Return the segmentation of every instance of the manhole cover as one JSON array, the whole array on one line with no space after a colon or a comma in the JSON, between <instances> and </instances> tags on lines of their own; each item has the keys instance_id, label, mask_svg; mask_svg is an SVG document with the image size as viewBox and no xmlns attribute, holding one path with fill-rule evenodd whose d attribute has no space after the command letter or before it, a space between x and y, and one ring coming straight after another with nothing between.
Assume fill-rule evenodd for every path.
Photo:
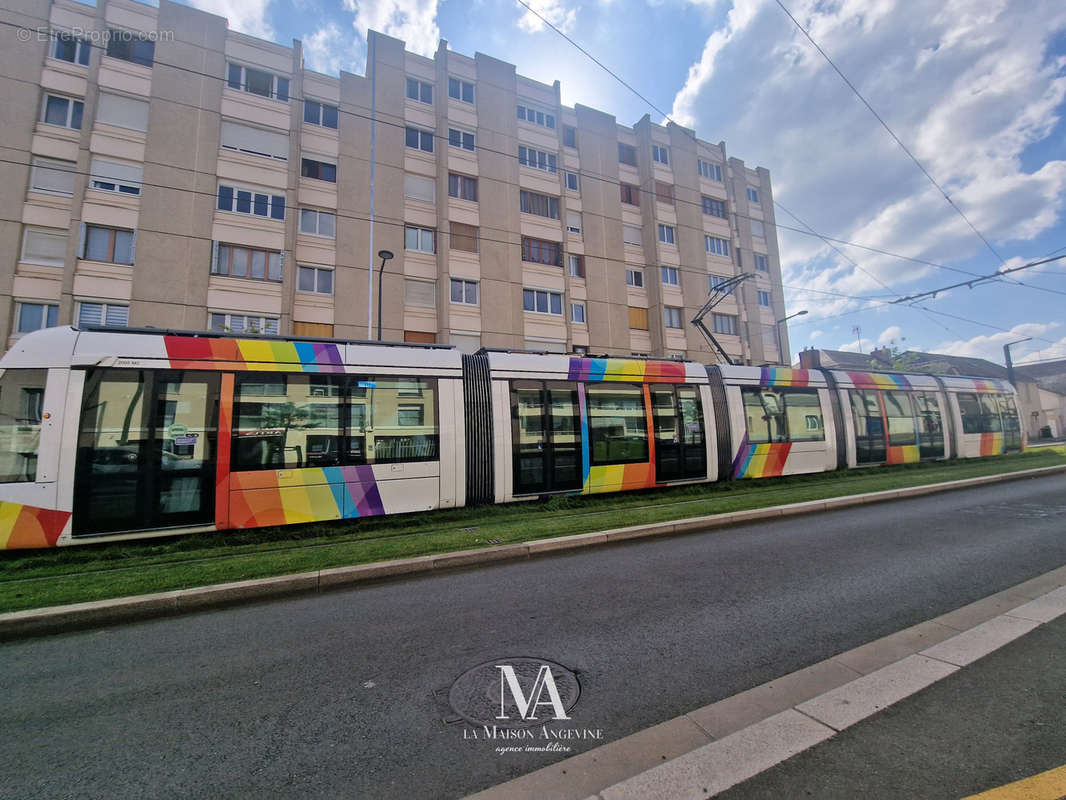
<instances>
[{"instance_id":1,"label":"manhole cover","mask_svg":"<svg viewBox=\"0 0 1066 800\"><path fill-rule=\"evenodd\" d=\"M514 728L540 725L562 718L568 718L568 712L576 703L580 694L580 685L574 672L555 662L533 657L517 657L492 660L474 667L460 675L452 685L448 696L449 704L456 714L471 724Z\"/></svg>"}]
</instances>

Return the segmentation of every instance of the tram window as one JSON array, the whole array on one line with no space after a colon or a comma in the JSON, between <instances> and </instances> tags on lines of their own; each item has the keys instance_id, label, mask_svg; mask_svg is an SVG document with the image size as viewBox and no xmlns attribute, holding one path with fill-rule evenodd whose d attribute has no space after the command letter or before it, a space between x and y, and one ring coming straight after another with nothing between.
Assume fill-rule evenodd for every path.
<instances>
[{"instance_id":1,"label":"tram window","mask_svg":"<svg viewBox=\"0 0 1066 800\"><path fill-rule=\"evenodd\" d=\"M339 395L342 378L336 376L304 375L263 375L248 374L237 376L233 436L233 469L272 469L335 466L341 463L341 434L338 402L328 400Z\"/></svg>"},{"instance_id":2,"label":"tram window","mask_svg":"<svg viewBox=\"0 0 1066 800\"><path fill-rule=\"evenodd\" d=\"M935 394L925 393L916 393L913 398L918 428L920 454L920 458L938 457L944 455L944 442L942 421L938 402Z\"/></svg>"},{"instance_id":3,"label":"tram window","mask_svg":"<svg viewBox=\"0 0 1066 800\"><path fill-rule=\"evenodd\" d=\"M36 481L37 463L40 439L43 397L47 371L42 369L7 369L0 380L0 483Z\"/></svg>"},{"instance_id":4,"label":"tram window","mask_svg":"<svg viewBox=\"0 0 1066 800\"><path fill-rule=\"evenodd\" d=\"M883 393L885 412L888 426L889 442L890 446L912 446L917 444L914 417L911 400L907 393L898 391L887 391Z\"/></svg>"},{"instance_id":5,"label":"tram window","mask_svg":"<svg viewBox=\"0 0 1066 800\"><path fill-rule=\"evenodd\" d=\"M824 441L824 423L817 389L741 387L744 404L748 439L750 444L808 441Z\"/></svg>"},{"instance_id":6,"label":"tram window","mask_svg":"<svg viewBox=\"0 0 1066 800\"><path fill-rule=\"evenodd\" d=\"M587 408L590 440L590 464L597 465L644 462L649 458L647 422L642 386L603 383L586 385Z\"/></svg>"},{"instance_id":7,"label":"tram window","mask_svg":"<svg viewBox=\"0 0 1066 800\"><path fill-rule=\"evenodd\" d=\"M999 411L999 406L996 396L988 394L981 394L979 398L981 410L981 433L1000 433L1003 429L1002 422Z\"/></svg>"},{"instance_id":8,"label":"tram window","mask_svg":"<svg viewBox=\"0 0 1066 800\"><path fill-rule=\"evenodd\" d=\"M975 394L959 393L957 399L962 419L963 431L965 434L982 433L981 407Z\"/></svg>"},{"instance_id":9,"label":"tram window","mask_svg":"<svg viewBox=\"0 0 1066 800\"><path fill-rule=\"evenodd\" d=\"M365 405L364 419L370 419L360 433L353 427L349 439L349 452L354 457L359 448L363 451L366 464L437 460L438 456L439 433L436 398L436 380L423 378L387 378L377 377L361 381L366 394L363 398L352 397L352 405Z\"/></svg>"}]
</instances>

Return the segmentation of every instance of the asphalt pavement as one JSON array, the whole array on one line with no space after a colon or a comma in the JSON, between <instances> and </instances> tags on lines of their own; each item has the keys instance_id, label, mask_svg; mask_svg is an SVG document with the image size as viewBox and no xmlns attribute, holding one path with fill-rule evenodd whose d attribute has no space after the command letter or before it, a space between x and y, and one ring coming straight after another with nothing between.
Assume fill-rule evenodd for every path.
<instances>
[{"instance_id":1,"label":"asphalt pavement","mask_svg":"<svg viewBox=\"0 0 1066 800\"><path fill-rule=\"evenodd\" d=\"M642 729L945 612L1066 564L1066 499L1060 475L802 517L398 581L323 594L0 645L0 735L5 743L0 797L459 797ZM601 739L569 740L566 751L496 753L496 742L474 739L448 706L448 688L460 674L490 659L525 657L549 658L575 672L581 685L572 725L600 732Z\"/></svg>"}]
</instances>

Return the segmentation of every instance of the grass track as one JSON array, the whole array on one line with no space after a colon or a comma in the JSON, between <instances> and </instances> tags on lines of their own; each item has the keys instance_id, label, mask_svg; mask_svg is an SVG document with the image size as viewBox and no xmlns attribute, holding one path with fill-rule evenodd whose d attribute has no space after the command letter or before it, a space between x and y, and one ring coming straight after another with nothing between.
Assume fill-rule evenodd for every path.
<instances>
[{"instance_id":1,"label":"grass track","mask_svg":"<svg viewBox=\"0 0 1066 800\"><path fill-rule=\"evenodd\" d=\"M742 510L1066 464L1066 447L1056 446L1003 457L869 469L588 497L559 497L537 502L450 510L357 521L341 521L43 550L0 553L0 612L20 610L154 592L439 553Z\"/></svg>"}]
</instances>

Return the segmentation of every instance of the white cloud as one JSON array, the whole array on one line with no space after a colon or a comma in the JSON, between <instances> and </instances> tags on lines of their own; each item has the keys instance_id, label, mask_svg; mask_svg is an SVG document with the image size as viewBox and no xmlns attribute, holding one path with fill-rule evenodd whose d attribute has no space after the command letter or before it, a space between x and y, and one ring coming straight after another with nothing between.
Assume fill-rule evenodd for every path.
<instances>
[{"instance_id":1,"label":"white cloud","mask_svg":"<svg viewBox=\"0 0 1066 800\"><path fill-rule=\"evenodd\" d=\"M839 346L836 349L843 351L850 352L868 353L877 346L871 339L862 338Z\"/></svg>"},{"instance_id":2,"label":"white cloud","mask_svg":"<svg viewBox=\"0 0 1066 800\"><path fill-rule=\"evenodd\" d=\"M1016 363L1024 363L1036 361L1049 360L1066 359L1066 336L1052 343L1047 343L1042 341L1035 343L1034 347L1038 348L1020 357L1016 357L1014 348L1012 348L1012 360Z\"/></svg>"},{"instance_id":3,"label":"white cloud","mask_svg":"<svg viewBox=\"0 0 1066 800\"><path fill-rule=\"evenodd\" d=\"M882 346L886 346L893 343L900 344L902 337L902 328L899 326L888 326L880 335L878 339L878 344Z\"/></svg>"},{"instance_id":4,"label":"white cloud","mask_svg":"<svg viewBox=\"0 0 1066 800\"><path fill-rule=\"evenodd\" d=\"M809 336L809 340L813 341L823 335L825 333L821 330L815 330L810 332Z\"/></svg>"},{"instance_id":5,"label":"white cloud","mask_svg":"<svg viewBox=\"0 0 1066 800\"><path fill-rule=\"evenodd\" d=\"M303 39L303 53L307 67L316 71L333 75L343 70L352 71L357 68L357 64L365 47L365 42L360 42L352 31L346 32L334 23L329 23Z\"/></svg>"},{"instance_id":6,"label":"white cloud","mask_svg":"<svg viewBox=\"0 0 1066 800\"><path fill-rule=\"evenodd\" d=\"M438 0L344 0L344 7L355 15L353 26L363 41L363 55L365 55L365 43L368 29L372 29L404 41L408 50L430 58L436 51L440 37L437 21Z\"/></svg>"},{"instance_id":7,"label":"white cloud","mask_svg":"<svg viewBox=\"0 0 1066 800\"><path fill-rule=\"evenodd\" d=\"M1040 337L1061 325L1057 321L1047 323L1025 323L1016 325L1008 331L1000 332L990 335L979 335L967 340L944 341L933 348L932 352L961 356L982 358L998 363L1003 363L1003 345L1029 337ZM1043 348L1055 347L1043 341L1031 341L1011 349L1012 360L1022 361L1033 351L1037 351ZM1066 343L1066 338L1059 343Z\"/></svg>"},{"instance_id":8,"label":"white cloud","mask_svg":"<svg viewBox=\"0 0 1066 800\"><path fill-rule=\"evenodd\" d=\"M524 12L518 21L518 25L524 30L530 32L538 32L545 29L547 25L536 15L538 14L564 33L572 32L577 19L577 8L567 8L562 0L528 0L528 5L538 13L534 14L518 3L519 8Z\"/></svg>"},{"instance_id":9,"label":"white cloud","mask_svg":"<svg viewBox=\"0 0 1066 800\"><path fill-rule=\"evenodd\" d=\"M274 40L275 32L268 20L268 10L272 0L188 0L190 5L200 10L227 18L230 29L268 40Z\"/></svg>"},{"instance_id":10,"label":"white cloud","mask_svg":"<svg viewBox=\"0 0 1066 800\"><path fill-rule=\"evenodd\" d=\"M1023 6L1002 0L839 0L797 0L789 8L982 233L1006 254L1058 224L1066 208L1066 160L1023 166L1023 153L1052 134L1066 97L1066 58L1044 54L1053 35L1066 28L1066 5L1056 0L1036 0ZM980 254L990 272L999 266L971 230L774 3L738 1L708 40L673 103L673 116L679 123L694 126L701 138L733 142L730 154L770 168L777 198L813 228L828 235L950 266ZM955 282L956 274L839 244L861 271L813 237L780 230L784 284L860 296L908 293L916 287ZM864 301L811 294L794 295L817 318L862 308ZM780 223L795 225L785 212L778 211Z\"/></svg>"}]
</instances>

